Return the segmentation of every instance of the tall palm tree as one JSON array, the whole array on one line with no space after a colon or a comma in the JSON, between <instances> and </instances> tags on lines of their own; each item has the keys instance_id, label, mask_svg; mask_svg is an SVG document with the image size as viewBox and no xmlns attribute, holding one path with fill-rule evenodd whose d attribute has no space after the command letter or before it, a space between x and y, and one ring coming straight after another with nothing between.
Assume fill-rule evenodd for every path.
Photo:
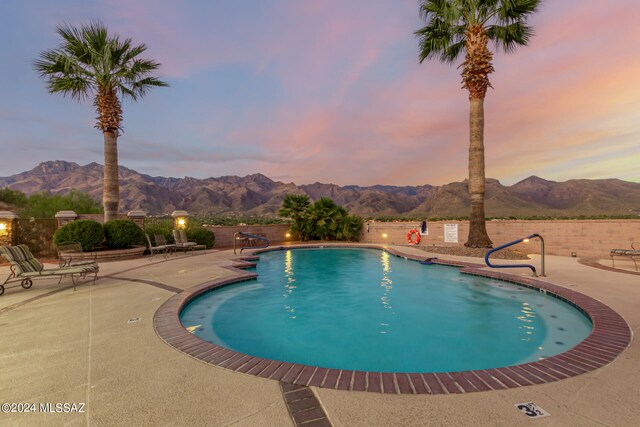
<instances>
[{"instance_id":1,"label":"tall palm tree","mask_svg":"<svg viewBox=\"0 0 640 427\"><path fill-rule=\"evenodd\" d=\"M487 90L491 85L488 77L494 70L492 63L493 54L488 47L489 39L506 52L513 52L517 46L526 45L533 35L533 29L527 25L527 18L537 10L540 0L420 0L420 15L428 24L414 33L419 40L420 53L419 58L421 63L426 59L436 58L443 62L453 63L464 51L465 59L460 66L462 70L462 86L469 91L470 107L469 180L468 184L471 201L470 228L466 247L491 247L492 243L486 232L484 205L485 181L484 146L484 100Z\"/></svg>"},{"instance_id":2,"label":"tall palm tree","mask_svg":"<svg viewBox=\"0 0 640 427\"><path fill-rule=\"evenodd\" d=\"M129 38L122 40L116 35L109 35L106 27L100 21L95 21L79 27L67 25L57 26L56 31L63 41L57 48L41 52L33 64L39 75L47 80L47 88L50 93L61 93L79 101L92 98L97 114L97 123L95 127L103 133L104 143L104 178L103 201L105 222L117 217L119 202L119 188L117 139L122 129L122 110L119 95L124 99L128 98L134 101L148 93L151 88L168 86L168 84L151 75L161 65L157 62L139 57L147 48L145 44L134 46Z\"/></svg>"}]
</instances>

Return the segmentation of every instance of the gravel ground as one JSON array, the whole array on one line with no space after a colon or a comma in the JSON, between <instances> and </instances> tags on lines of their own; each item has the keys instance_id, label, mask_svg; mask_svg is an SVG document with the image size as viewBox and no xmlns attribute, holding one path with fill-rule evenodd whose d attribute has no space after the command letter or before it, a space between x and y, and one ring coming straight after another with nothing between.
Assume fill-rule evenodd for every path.
<instances>
[{"instance_id":1,"label":"gravel ground","mask_svg":"<svg viewBox=\"0 0 640 427\"><path fill-rule=\"evenodd\" d=\"M429 252L448 255L462 256L480 258L484 258L487 249L483 248L470 248L462 246L417 246L417 248ZM525 252L507 249L504 249L491 255L491 259L508 259L519 260L530 259Z\"/></svg>"}]
</instances>

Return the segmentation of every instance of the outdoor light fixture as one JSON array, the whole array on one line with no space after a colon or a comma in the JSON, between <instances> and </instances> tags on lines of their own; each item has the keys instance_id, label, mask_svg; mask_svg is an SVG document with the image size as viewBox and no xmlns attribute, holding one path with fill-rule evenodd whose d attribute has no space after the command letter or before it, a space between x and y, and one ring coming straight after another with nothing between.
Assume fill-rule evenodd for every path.
<instances>
[{"instance_id":1,"label":"outdoor light fixture","mask_svg":"<svg viewBox=\"0 0 640 427\"><path fill-rule=\"evenodd\" d=\"M290 233L286 233L285 236L286 238L290 238L291 236L291 234Z\"/></svg>"},{"instance_id":2,"label":"outdoor light fixture","mask_svg":"<svg viewBox=\"0 0 640 427\"><path fill-rule=\"evenodd\" d=\"M383 233L382 236L382 237L386 239L388 237L387 233Z\"/></svg>"},{"instance_id":3,"label":"outdoor light fixture","mask_svg":"<svg viewBox=\"0 0 640 427\"><path fill-rule=\"evenodd\" d=\"M187 211L183 210L177 210L172 212L171 216L174 220L174 227L177 229L184 229L187 227L188 217L189 215Z\"/></svg>"}]
</instances>

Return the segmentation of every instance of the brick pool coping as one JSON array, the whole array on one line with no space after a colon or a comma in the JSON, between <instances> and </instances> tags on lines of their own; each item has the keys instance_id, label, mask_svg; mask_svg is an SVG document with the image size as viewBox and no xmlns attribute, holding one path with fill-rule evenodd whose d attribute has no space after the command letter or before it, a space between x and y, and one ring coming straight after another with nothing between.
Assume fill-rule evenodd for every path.
<instances>
[{"instance_id":1,"label":"brick pool coping","mask_svg":"<svg viewBox=\"0 0 640 427\"><path fill-rule=\"evenodd\" d=\"M171 297L154 314L154 328L161 339L174 348L202 362L239 372L301 386L312 386L342 390L361 391L398 394L453 394L506 389L553 382L593 371L614 361L630 344L631 332L627 323L620 315L606 305L590 297L569 289L533 278L519 277L496 271L480 269L485 265L434 258L433 262L437 264L460 267L460 273L496 279L539 290L573 305L589 317L593 324L592 332L587 338L566 352L534 362L499 368L454 372L420 373L388 373L332 369L266 359L243 354L202 340L186 330L179 321L179 313L192 300L202 294L224 286L256 278L257 274L238 269L253 265L242 260L256 260L256 253L295 248L291 246L278 246L264 250L255 250L240 258L230 268L237 272L236 276L203 283ZM350 245L317 244L313 245L297 245L296 248L349 247L381 249L399 257L420 261L426 258L381 245Z\"/></svg>"}]
</instances>

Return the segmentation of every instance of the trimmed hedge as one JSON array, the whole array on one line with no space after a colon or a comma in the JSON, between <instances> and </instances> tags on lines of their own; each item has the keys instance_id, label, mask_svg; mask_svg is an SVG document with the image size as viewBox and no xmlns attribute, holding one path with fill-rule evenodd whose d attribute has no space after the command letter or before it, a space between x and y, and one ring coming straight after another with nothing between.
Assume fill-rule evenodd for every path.
<instances>
[{"instance_id":1,"label":"trimmed hedge","mask_svg":"<svg viewBox=\"0 0 640 427\"><path fill-rule=\"evenodd\" d=\"M200 245L206 245L207 249L213 247L215 240L215 233L203 227L195 226L193 227L189 227L186 231L187 236L188 240L192 240L196 241Z\"/></svg>"},{"instance_id":2,"label":"trimmed hedge","mask_svg":"<svg viewBox=\"0 0 640 427\"><path fill-rule=\"evenodd\" d=\"M157 245L157 242L155 242L155 235L164 235L166 242L170 243L174 243L174 239L172 233L172 229L173 229L171 225L164 225L166 226L158 225L145 225L145 232L149 235L151 240Z\"/></svg>"},{"instance_id":3,"label":"trimmed hedge","mask_svg":"<svg viewBox=\"0 0 640 427\"><path fill-rule=\"evenodd\" d=\"M105 239L105 233L102 225L98 222L90 220L78 220L69 223L57 230L54 236L54 242L56 245L72 243L81 243L83 250L92 250L100 246Z\"/></svg>"},{"instance_id":4,"label":"trimmed hedge","mask_svg":"<svg viewBox=\"0 0 640 427\"><path fill-rule=\"evenodd\" d=\"M145 241L145 237L144 233L140 227L130 220L112 220L103 225L107 244L111 248L128 248L137 245L142 245Z\"/></svg>"}]
</instances>

